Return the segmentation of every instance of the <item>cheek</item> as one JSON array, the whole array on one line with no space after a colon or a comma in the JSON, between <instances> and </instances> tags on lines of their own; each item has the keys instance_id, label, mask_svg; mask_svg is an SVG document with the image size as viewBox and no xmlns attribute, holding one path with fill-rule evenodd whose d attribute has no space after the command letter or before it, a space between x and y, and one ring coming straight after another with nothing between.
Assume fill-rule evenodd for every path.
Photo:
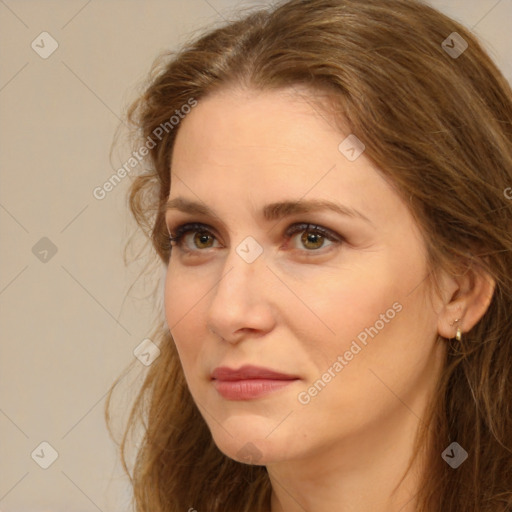
<instances>
[{"instance_id":1,"label":"cheek","mask_svg":"<svg viewBox=\"0 0 512 512\"><path fill-rule=\"evenodd\" d=\"M422 287L411 293L423 270L422 261L418 260L405 265L395 258L378 258L375 252L367 255L364 262L346 269L342 267L320 281L312 280L303 282L301 286L294 289L309 307L305 314L287 318L302 332L301 341L309 359L312 363L310 376L316 378L333 366L340 356L344 358L343 368L332 389L343 383L344 393L349 391L351 396L361 398L362 389L371 389L374 394L379 387L368 368L383 369L387 378L401 388L404 367L418 369L425 357L423 351L428 350L428 343L423 345L417 340L411 343L411 333L419 330L424 335L421 325L428 321L421 294Z\"/></svg>"},{"instance_id":2,"label":"cheek","mask_svg":"<svg viewBox=\"0 0 512 512\"><path fill-rule=\"evenodd\" d=\"M197 277L197 271L194 272L194 268L190 271L185 270L170 262L165 276L164 299L165 314L170 330L183 329L184 325L190 327L191 321L194 317L197 317L197 311L201 306L202 300L206 299L205 294L207 294L209 287L206 279L201 279Z\"/></svg>"},{"instance_id":3,"label":"cheek","mask_svg":"<svg viewBox=\"0 0 512 512\"><path fill-rule=\"evenodd\" d=\"M385 403L394 407L396 400L395 395L389 391L388 387L401 396L405 396L409 389L419 385L431 363L432 340L435 334L428 326L434 322L421 286L411 293L412 284L416 285L422 268L419 263L416 270L406 269L401 274L397 264L367 266L373 270L357 272L352 266L350 274L340 274L323 283L322 290L316 297L310 292L308 304L322 322L312 315L304 315L300 321L305 333L302 339L312 365L310 376L313 384L335 364L339 356L343 358L332 384L328 385L329 391L323 391L316 402L319 406L327 406L330 400L342 409L348 407L363 418L372 415L374 410L385 408Z\"/></svg>"},{"instance_id":4,"label":"cheek","mask_svg":"<svg viewBox=\"0 0 512 512\"><path fill-rule=\"evenodd\" d=\"M368 272L368 267L363 268L351 267L349 272L340 271L324 276L319 280L314 279L305 281L295 289L302 302L300 307L305 313L298 315L294 308L294 320L289 320L296 325L300 322L300 330L305 333L304 341L310 344L310 350L317 351L326 359L322 361L324 365L336 358L338 354L348 349L352 341L359 336L364 341L366 330L378 322L378 327L383 327L383 331L387 329L388 324L382 325L381 314L397 318L392 305L400 299L400 291L396 285L397 280L389 275L389 270L377 264L371 266L372 271Z\"/></svg>"},{"instance_id":5,"label":"cheek","mask_svg":"<svg viewBox=\"0 0 512 512\"><path fill-rule=\"evenodd\" d=\"M205 334L199 332L200 323L192 321L197 317L199 308L201 307L201 299L207 293L195 281L192 287L190 278L186 277L185 273L175 271L172 265L169 265L165 279L164 294L164 302L165 318L168 326L173 338L184 368L193 362L199 352L200 343Z\"/></svg>"}]
</instances>

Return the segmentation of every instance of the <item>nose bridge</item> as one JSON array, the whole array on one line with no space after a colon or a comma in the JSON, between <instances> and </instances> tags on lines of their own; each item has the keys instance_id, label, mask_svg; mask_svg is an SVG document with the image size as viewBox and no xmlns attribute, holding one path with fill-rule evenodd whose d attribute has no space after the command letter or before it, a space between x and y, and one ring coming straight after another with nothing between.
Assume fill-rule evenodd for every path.
<instances>
[{"instance_id":1,"label":"nose bridge","mask_svg":"<svg viewBox=\"0 0 512 512\"><path fill-rule=\"evenodd\" d=\"M214 301L219 302L228 302L223 306L230 306L231 310L237 307L242 307L249 302L251 297L257 294L257 286L258 278L261 279L263 270L265 266L261 257L250 263L238 254L237 247L233 247L226 258L223 268L222 274L217 284L214 289Z\"/></svg>"},{"instance_id":2,"label":"nose bridge","mask_svg":"<svg viewBox=\"0 0 512 512\"><path fill-rule=\"evenodd\" d=\"M208 313L208 323L215 331L226 339L233 333L242 328L261 329L270 317L264 313L266 301L265 275L268 271L262 253L253 259L254 255L253 248L244 241L239 244L230 248L222 269L222 273L213 290Z\"/></svg>"}]
</instances>

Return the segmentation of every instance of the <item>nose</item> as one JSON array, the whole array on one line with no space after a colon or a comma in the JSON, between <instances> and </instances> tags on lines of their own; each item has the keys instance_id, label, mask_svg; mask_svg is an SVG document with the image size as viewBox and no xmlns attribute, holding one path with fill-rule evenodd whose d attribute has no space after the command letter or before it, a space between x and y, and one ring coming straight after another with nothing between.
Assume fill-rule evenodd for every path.
<instances>
[{"instance_id":1,"label":"nose","mask_svg":"<svg viewBox=\"0 0 512 512\"><path fill-rule=\"evenodd\" d=\"M260 335L272 329L274 322L271 305L269 300L272 295L272 274L267 267L262 254L254 261L249 263L240 256L233 247L226 259L221 276L211 292L211 297L207 315L207 327L225 340L231 343L237 343L247 336Z\"/></svg>"}]
</instances>

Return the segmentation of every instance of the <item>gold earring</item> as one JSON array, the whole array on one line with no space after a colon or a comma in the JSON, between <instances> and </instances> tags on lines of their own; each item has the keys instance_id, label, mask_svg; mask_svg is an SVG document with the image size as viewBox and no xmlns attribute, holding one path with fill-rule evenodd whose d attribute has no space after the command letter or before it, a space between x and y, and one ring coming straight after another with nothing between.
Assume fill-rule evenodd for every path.
<instances>
[{"instance_id":1,"label":"gold earring","mask_svg":"<svg viewBox=\"0 0 512 512\"><path fill-rule=\"evenodd\" d=\"M456 336L455 335L456 340L460 342L462 337L462 333L460 327L457 327ZM454 323L458 323L460 320L461 319L456 319Z\"/></svg>"}]
</instances>

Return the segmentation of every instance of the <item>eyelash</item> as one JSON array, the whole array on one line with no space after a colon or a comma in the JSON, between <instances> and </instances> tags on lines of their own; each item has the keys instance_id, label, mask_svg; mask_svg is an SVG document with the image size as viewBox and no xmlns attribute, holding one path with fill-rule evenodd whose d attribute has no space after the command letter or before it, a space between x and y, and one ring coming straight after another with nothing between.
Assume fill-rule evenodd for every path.
<instances>
[{"instance_id":1,"label":"eyelash","mask_svg":"<svg viewBox=\"0 0 512 512\"><path fill-rule=\"evenodd\" d=\"M183 249L183 243L185 235L191 232L198 232L215 237L207 225L200 223L187 223L176 226L174 230L175 234L171 233L169 237L170 247L176 246L189 253L203 252L201 249L193 250L187 249ZM293 237L295 234L306 231L321 235L334 244L339 244L343 242L344 238L331 230L320 226L308 223L297 223L289 226L284 235L287 240ZM304 252L311 253L320 252L322 248L309 250L305 249Z\"/></svg>"}]
</instances>

